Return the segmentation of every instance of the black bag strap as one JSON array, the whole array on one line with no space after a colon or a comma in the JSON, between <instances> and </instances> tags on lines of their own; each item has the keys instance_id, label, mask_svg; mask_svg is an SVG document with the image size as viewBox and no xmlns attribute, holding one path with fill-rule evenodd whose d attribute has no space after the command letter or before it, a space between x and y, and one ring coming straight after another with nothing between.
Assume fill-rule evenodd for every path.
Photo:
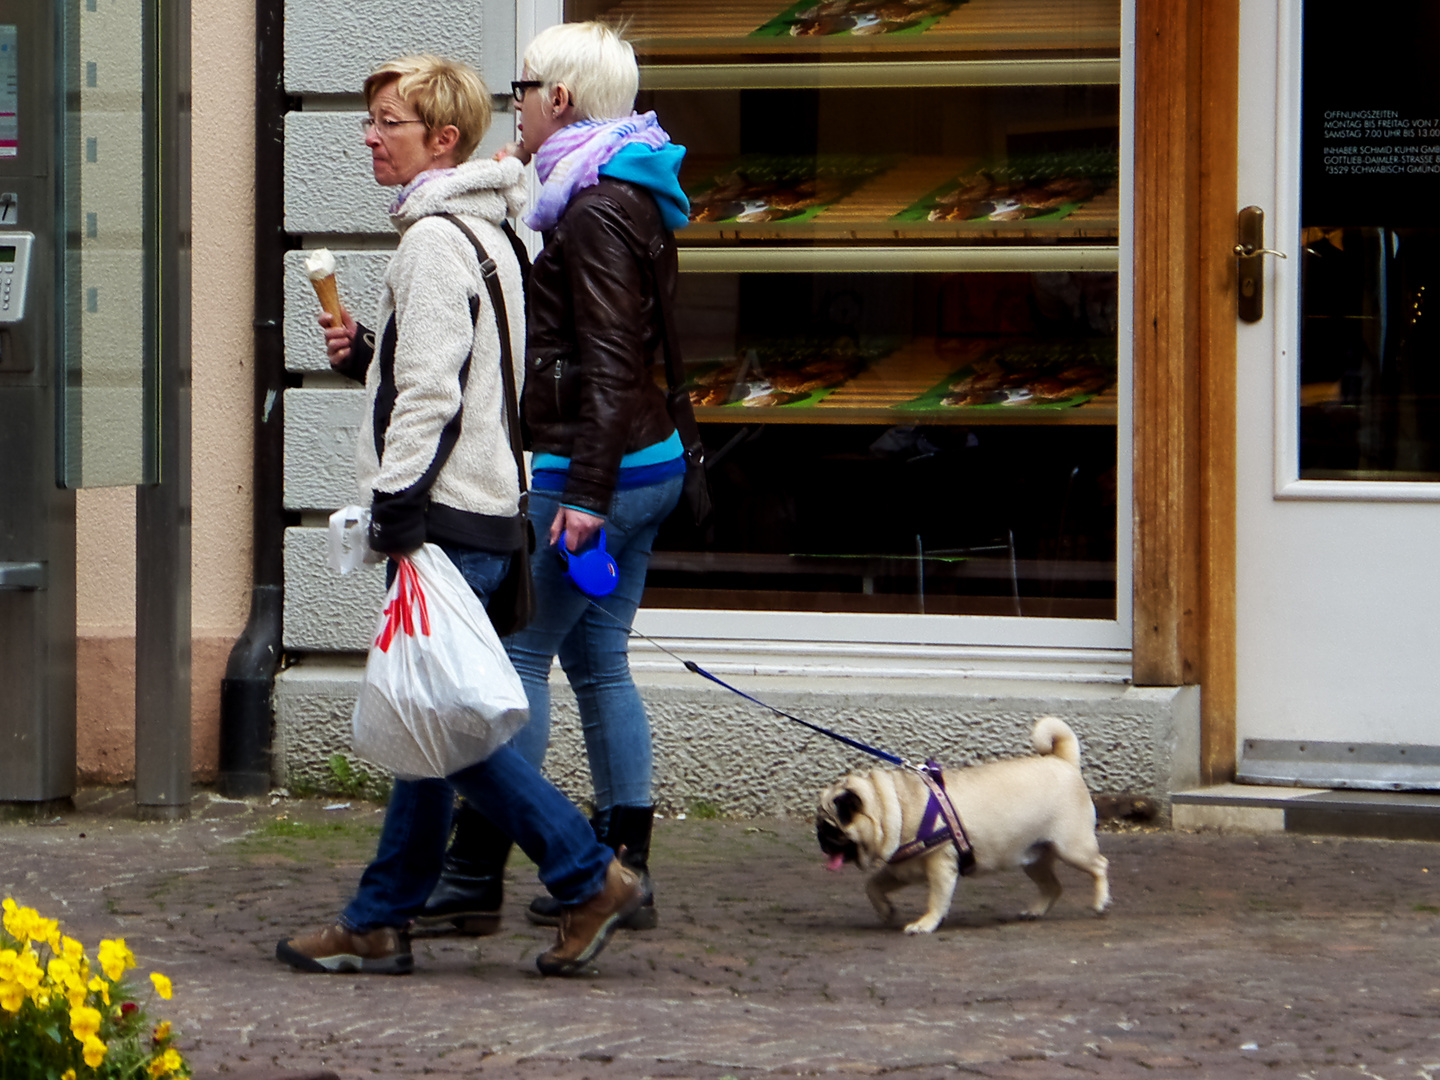
<instances>
[{"instance_id":1,"label":"black bag strap","mask_svg":"<svg viewBox=\"0 0 1440 1080\"><path fill-rule=\"evenodd\" d=\"M475 249L482 277L487 287L495 315L501 355L501 369L507 426L519 482L521 514L528 513L528 485L524 466L520 431L519 400L514 373L513 352L507 309L496 265L472 230L458 217L449 213L434 214L456 225ZM522 279L528 274L529 260L521 243L507 221L502 224L520 261Z\"/></svg>"}]
</instances>

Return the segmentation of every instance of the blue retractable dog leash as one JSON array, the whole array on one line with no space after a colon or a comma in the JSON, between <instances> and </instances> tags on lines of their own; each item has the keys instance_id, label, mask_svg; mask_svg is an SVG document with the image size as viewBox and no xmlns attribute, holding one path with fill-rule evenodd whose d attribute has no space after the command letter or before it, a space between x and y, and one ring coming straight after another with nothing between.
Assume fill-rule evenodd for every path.
<instances>
[{"instance_id":1,"label":"blue retractable dog leash","mask_svg":"<svg viewBox=\"0 0 1440 1080\"><path fill-rule=\"evenodd\" d=\"M623 623L594 599L577 579L573 579L589 603L628 634L642 638L680 663L688 670L772 713L892 765L913 770L918 773L928 789L927 805L915 837L895 851L888 861L894 864L922 855L940 846L948 844L956 849L959 871L963 876L973 873L976 866L972 845L946 790L942 767L932 758L921 765L790 714L735 687L709 672L693 661L683 658L653 638Z\"/></svg>"},{"instance_id":2,"label":"blue retractable dog leash","mask_svg":"<svg viewBox=\"0 0 1440 1080\"><path fill-rule=\"evenodd\" d=\"M703 668L695 662L681 657L655 639L637 630L632 626L627 626L602 606L593 597L586 595L587 601L615 624L625 629L628 634L642 638L683 665L686 669L779 716L893 765L915 768L922 768L897 755L868 745L793 715L763 701L731 685Z\"/></svg>"}]
</instances>

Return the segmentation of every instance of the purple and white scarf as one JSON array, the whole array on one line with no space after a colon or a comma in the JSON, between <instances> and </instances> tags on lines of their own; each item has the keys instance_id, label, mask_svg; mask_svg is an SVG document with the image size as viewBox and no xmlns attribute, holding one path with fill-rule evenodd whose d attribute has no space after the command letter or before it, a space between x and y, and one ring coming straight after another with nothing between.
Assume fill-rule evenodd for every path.
<instances>
[{"instance_id":1,"label":"purple and white scarf","mask_svg":"<svg viewBox=\"0 0 1440 1080\"><path fill-rule=\"evenodd\" d=\"M574 193L598 182L600 168L607 164L624 146L637 145L658 149L670 143L670 137L659 124L655 113L651 111L615 120L581 120L565 126L549 136L536 153L534 160L537 175L542 184L538 197L524 221L530 228L539 232L547 231L557 223Z\"/></svg>"},{"instance_id":2,"label":"purple and white scarf","mask_svg":"<svg viewBox=\"0 0 1440 1080\"><path fill-rule=\"evenodd\" d=\"M427 170L422 172L401 188L395 197L388 211L391 216L400 214L406 201L414 192L427 183L435 179L452 174L456 171L455 167L449 167Z\"/></svg>"}]
</instances>

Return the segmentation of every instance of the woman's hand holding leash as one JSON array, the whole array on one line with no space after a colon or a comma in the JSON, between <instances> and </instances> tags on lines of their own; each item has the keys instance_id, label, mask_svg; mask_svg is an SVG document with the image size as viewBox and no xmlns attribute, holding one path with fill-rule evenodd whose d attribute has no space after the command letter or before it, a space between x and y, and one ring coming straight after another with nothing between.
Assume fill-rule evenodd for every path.
<instances>
[{"instance_id":1,"label":"woman's hand holding leash","mask_svg":"<svg viewBox=\"0 0 1440 1080\"><path fill-rule=\"evenodd\" d=\"M568 551L575 552L585 546L604 524L605 519L570 507L561 506L553 519L549 535L550 546L556 546L564 535Z\"/></svg>"}]
</instances>

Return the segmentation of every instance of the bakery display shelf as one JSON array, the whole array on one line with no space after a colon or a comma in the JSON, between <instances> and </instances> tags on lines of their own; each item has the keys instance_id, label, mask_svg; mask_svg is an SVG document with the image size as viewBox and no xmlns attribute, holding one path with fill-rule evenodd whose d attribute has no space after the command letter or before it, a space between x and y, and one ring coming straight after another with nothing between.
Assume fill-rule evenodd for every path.
<instances>
[{"instance_id":1,"label":"bakery display shelf","mask_svg":"<svg viewBox=\"0 0 1440 1080\"><path fill-rule=\"evenodd\" d=\"M1114 598L1101 599L1024 595L1017 597L1006 595L917 595L766 588L746 588L729 585L723 588L684 587L676 588L655 585L654 560L642 601L644 608L703 609L837 613L954 615L1114 620L1116 607Z\"/></svg>"},{"instance_id":2,"label":"bakery display shelf","mask_svg":"<svg viewBox=\"0 0 1440 1080\"><path fill-rule=\"evenodd\" d=\"M697 573L828 576L844 575L866 578L914 578L923 560L926 581L949 579L1007 580L1063 580L1105 583L1115 580L1115 564L1110 561L1035 559L1010 559L1005 553L1004 543L968 549L915 555L877 554L830 555L820 554L753 553L703 551L654 553L650 563L651 570Z\"/></svg>"},{"instance_id":3,"label":"bakery display shelf","mask_svg":"<svg viewBox=\"0 0 1440 1080\"><path fill-rule=\"evenodd\" d=\"M1033 244L1008 246L729 246L725 247L683 246L679 252L679 268L684 273L842 273L865 272L904 273L1034 272L1116 272L1119 268L1119 251L1114 245Z\"/></svg>"},{"instance_id":4,"label":"bakery display shelf","mask_svg":"<svg viewBox=\"0 0 1440 1080\"><path fill-rule=\"evenodd\" d=\"M957 341L929 338L908 340L838 386L792 404L757 404L695 405L697 421L716 424L757 424L986 425L1115 425L1118 413L1118 395L1114 384L1080 404L1062 406L1026 404L967 406L947 406L935 401L920 401L940 383L996 348L996 339L964 339ZM770 400L764 395L753 395L748 401Z\"/></svg>"},{"instance_id":5,"label":"bakery display shelf","mask_svg":"<svg viewBox=\"0 0 1440 1080\"><path fill-rule=\"evenodd\" d=\"M780 64L761 58L748 62L641 65L641 89L648 90L850 89L859 88L1119 85L1122 65L1117 57L1079 57L1056 58L1038 57L892 61L888 60L854 61L847 57L828 61L800 61Z\"/></svg>"},{"instance_id":6,"label":"bakery display shelf","mask_svg":"<svg viewBox=\"0 0 1440 1080\"><path fill-rule=\"evenodd\" d=\"M1062 242L1119 243L1119 192L1113 181L1061 218L1041 217L1011 221L970 220L958 222L896 219L929 192L980 164L976 158L913 155L908 156L806 220L758 222L724 221L693 221L676 234L682 245L732 243L736 241L925 242L1026 245ZM712 176L727 164L706 158L686 169L686 178ZM686 187L693 192L699 186L692 181Z\"/></svg>"},{"instance_id":7,"label":"bakery display shelf","mask_svg":"<svg viewBox=\"0 0 1440 1080\"><path fill-rule=\"evenodd\" d=\"M783 0L733 0L724 4L698 5L692 0L625 0L604 12L604 18L628 20L628 35L635 42L644 64L661 64L689 58L762 56L773 59L822 56L853 57L965 52L1119 50L1120 5L1118 0L968 0L921 30L871 34L838 33L801 36L784 33L772 37L758 31L792 6Z\"/></svg>"}]
</instances>

